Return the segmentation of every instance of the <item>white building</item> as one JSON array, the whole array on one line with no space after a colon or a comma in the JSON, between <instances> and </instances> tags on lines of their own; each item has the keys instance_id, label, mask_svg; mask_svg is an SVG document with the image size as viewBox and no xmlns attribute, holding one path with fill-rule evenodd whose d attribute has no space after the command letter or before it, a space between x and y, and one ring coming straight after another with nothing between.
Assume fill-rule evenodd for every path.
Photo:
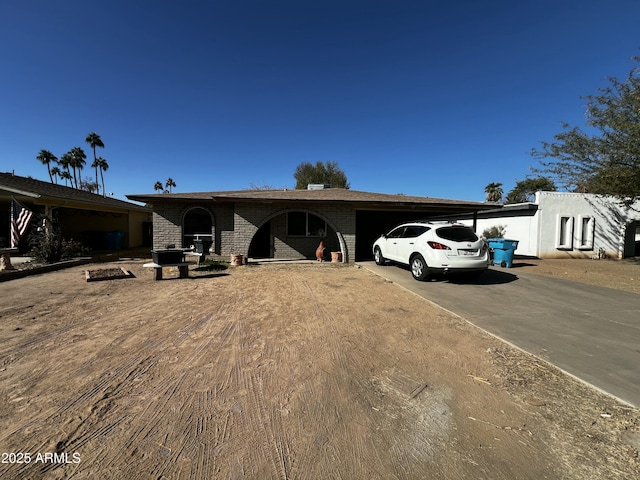
<instances>
[{"instance_id":1,"label":"white building","mask_svg":"<svg viewBox=\"0 0 640 480\"><path fill-rule=\"evenodd\" d=\"M499 225L505 227L505 238L520 241L514 254L546 258L592 258L596 257L619 258L631 257L640 255L640 201L636 201L630 208L623 207L615 197L601 195L560 192L536 192L534 203L526 203L507 205L500 209L478 212L476 232L481 233L488 228ZM469 218L458 218L463 223L471 225L473 221Z\"/></svg>"}]
</instances>

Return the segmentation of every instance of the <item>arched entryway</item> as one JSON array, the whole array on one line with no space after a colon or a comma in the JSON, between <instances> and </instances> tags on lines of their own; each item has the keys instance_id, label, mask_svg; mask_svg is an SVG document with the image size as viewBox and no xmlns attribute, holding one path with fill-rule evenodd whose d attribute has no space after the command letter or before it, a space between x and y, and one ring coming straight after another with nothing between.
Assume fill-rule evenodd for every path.
<instances>
[{"instance_id":1,"label":"arched entryway","mask_svg":"<svg viewBox=\"0 0 640 480\"><path fill-rule=\"evenodd\" d=\"M248 255L251 258L273 258L274 254L274 245L273 243L274 239L271 233L271 222L268 221L260 227L253 237L249 246Z\"/></svg>"},{"instance_id":2,"label":"arched entryway","mask_svg":"<svg viewBox=\"0 0 640 480\"><path fill-rule=\"evenodd\" d=\"M209 250L213 242L213 219L211 213L207 210L201 207L193 207L185 212L183 219L183 234L182 247L187 248L191 247L198 240L202 240L205 248L205 252Z\"/></svg>"},{"instance_id":3,"label":"arched entryway","mask_svg":"<svg viewBox=\"0 0 640 480\"><path fill-rule=\"evenodd\" d=\"M277 212L265 219L252 238L248 250L248 257L255 258L295 259L315 259L315 253L321 241L324 242L327 253L327 260L331 260L330 252L341 252L344 261L346 256L344 241L339 233L329 221L318 213L306 210L289 210Z\"/></svg>"}]
</instances>

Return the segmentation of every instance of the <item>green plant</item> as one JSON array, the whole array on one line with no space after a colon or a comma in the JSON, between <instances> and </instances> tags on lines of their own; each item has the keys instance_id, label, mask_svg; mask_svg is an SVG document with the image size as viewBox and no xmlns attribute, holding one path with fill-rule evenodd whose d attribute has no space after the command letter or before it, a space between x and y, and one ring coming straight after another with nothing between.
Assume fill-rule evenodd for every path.
<instances>
[{"instance_id":1,"label":"green plant","mask_svg":"<svg viewBox=\"0 0 640 480\"><path fill-rule=\"evenodd\" d=\"M35 263L42 263L46 264L68 259L88 253L89 250L83 246L81 242L75 241L72 239L66 239L53 235L43 235L41 241L32 246L30 254L33 258Z\"/></svg>"},{"instance_id":2,"label":"green plant","mask_svg":"<svg viewBox=\"0 0 640 480\"><path fill-rule=\"evenodd\" d=\"M501 225L497 225L491 227L484 230L482 234L484 238L503 238L506 232L506 227Z\"/></svg>"},{"instance_id":3,"label":"green plant","mask_svg":"<svg viewBox=\"0 0 640 480\"><path fill-rule=\"evenodd\" d=\"M81 242L70 239L64 239L57 229L58 224L57 219L52 220L40 215L36 224L42 226L35 229L28 239L31 247L30 254L35 263L47 264L56 262L87 254L90 250L83 246ZM50 228L45 228L46 224Z\"/></svg>"}]
</instances>

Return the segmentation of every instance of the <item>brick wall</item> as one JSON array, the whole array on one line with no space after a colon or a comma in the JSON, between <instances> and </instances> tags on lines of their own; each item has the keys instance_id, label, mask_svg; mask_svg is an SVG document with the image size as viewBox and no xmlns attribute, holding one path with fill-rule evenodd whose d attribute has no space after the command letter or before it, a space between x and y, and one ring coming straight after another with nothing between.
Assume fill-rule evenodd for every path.
<instances>
[{"instance_id":1,"label":"brick wall","mask_svg":"<svg viewBox=\"0 0 640 480\"><path fill-rule=\"evenodd\" d=\"M353 261L355 250L355 210L349 206L332 205L328 206L317 205L312 208L301 208L301 204L293 202L277 205L252 203L222 204L211 204L172 201L153 204L153 249L161 249L173 243L177 248L182 246L182 228L184 215L190 208L199 207L211 212L213 219L212 235L214 240L213 251L223 258L228 258L232 254L248 254L250 242L260 226L273 219L272 229L277 238L275 258L288 258L301 255L315 259L314 252L318 245L320 237L291 237L286 235L286 211L303 211L311 213L325 220L329 227L326 239L327 248L331 251L341 251L345 262Z\"/></svg>"},{"instance_id":2,"label":"brick wall","mask_svg":"<svg viewBox=\"0 0 640 480\"><path fill-rule=\"evenodd\" d=\"M315 250L319 243L320 238L291 237L286 235L286 211L303 211L311 213L325 220L330 228L334 233L331 238L327 235L328 249L335 251L341 251L345 262L352 261L355 250L355 210L349 206L316 206L312 208L301 208L301 204L292 202L278 205L242 204L236 204L234 219L235 227L235 253L248 254L250 242L259 227L268 221L273 219L272 228L272 233L275 237L275 258L288 258L302 256L315 258Z\"/></svg>"}]
</instances>

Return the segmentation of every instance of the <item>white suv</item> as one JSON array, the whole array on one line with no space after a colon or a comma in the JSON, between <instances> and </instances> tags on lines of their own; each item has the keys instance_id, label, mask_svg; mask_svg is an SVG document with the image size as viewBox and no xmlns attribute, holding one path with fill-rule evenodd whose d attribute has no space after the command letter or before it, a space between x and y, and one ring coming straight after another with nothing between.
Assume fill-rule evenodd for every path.
<instances>
[{"instance_id":1,"label":"white suv","mask_svg":"<svg viewBox=\"0 0 640 480\"><path fill-rule=\"evenodd\" d=\"M416 280L426 280L430 275L438 273L449 274L456 273L478 276L490 266L490 258L488 245L482 238L478 237L470 227L460 224L429 222L413 222L400 225L378 239L373 245L374 258L377 265L386 265L387 260L410 266L411 273Z\"/></svg>"}]
</instances>

